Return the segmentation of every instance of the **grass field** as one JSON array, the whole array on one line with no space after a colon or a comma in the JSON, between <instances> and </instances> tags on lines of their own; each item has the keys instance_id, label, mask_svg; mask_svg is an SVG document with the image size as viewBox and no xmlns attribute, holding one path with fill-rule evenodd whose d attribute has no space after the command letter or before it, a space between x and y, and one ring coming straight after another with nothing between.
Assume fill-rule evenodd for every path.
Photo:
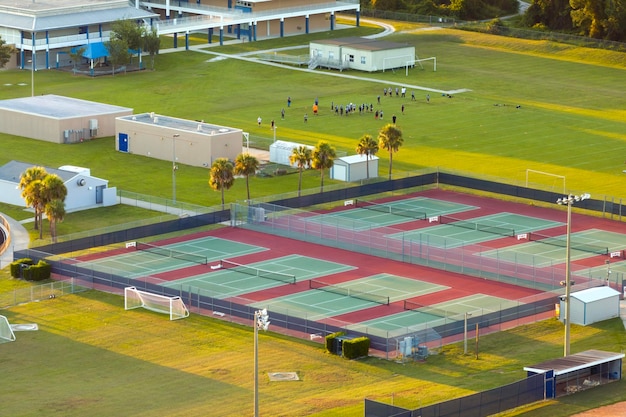
<instances>
[{"instance_id":1,"label":"grass field","mask_svg":"<svg viewBox=\"0 0 626 417\"><path fill-rule=\"evenodd\" d=\"M402 32L389 36L389 40L414 44L420 57L437 56L437 73L426 63L424 69L370 74L344 73L367 77L368 81L283 69L231 59L211 61L212 55L189 51L157 56L156 70L110 77L87 78L54 71L40 71L35 74L35 94L57 94L131 107L137 112L151 112L239 127L257 137L270 137L269 127L257 128L255 118L277 119L279 138L313 144L324 138L350 155L363 133L375 135L383 123L367 116L335 117L325 111L332 103L371 102L391 83L405 84L416 91L417 102L406 102L406 115L400 115L401 98L381 98L387 122L395 112L406 142L394 159L394 172L436 166L523 181L527 168L566 176L568 189L589 191L593 195L622 195L626 137L626 99L622 88L626 67L626 54L577 48L540 41L526 41L452 30L420 31L418 26L402 24ZM124 312L121 297L92 292L14 307L2 312L14 323L36 322L40 332L18 333L18 342L0 345L0 359L9 381L0 392L3 414L14 416L89 416L132 415L238 416L252 414L252 329L199 316L173 323L158 315L142 311ZM303 381L270 383L265 378L260 387L262 415L277 416L361 416L364 397L412 408L488 388L524 377L523 366L562 355L562 324L552 320L481 338L480 359L462 355L462 346L452 345L423 363L399 364L374 358L351 362L324 353L318 345L270 333L261 337L261 373L297 371ZM112 137L73 145L56 145L1 134L0 164L15 159L36 164L85 166L120 189L169 198L171 190L170 163L115 152ZM560 416L626 399L624 381L506 415ZM572 326L572 352L593 348L621 352L626 342L622 322L616 319L591 327ZM179 200L205 205L218 204L219 194L209 190L207 170L182 166L176 175ZM62 234L108 225L120 217L147 217L147 213L118 213L114 209L101 216L98 211L72 214L59 228ZM3 99L30 95L30 71L1 71L0 92ZM231 53L307 44L308 40L330 35L319 34L216 48L217 52ZM297 188L297 175L251 179L253 198ZM431 103L426 105L421 87L443 90L470 89L449 99L431 93ZM322 113L305 125L301 118L318 96ZM0 292L26 284L8 278L7 269L0 271ZM227 202L245 198L244 180L226 193ZM319 172L306 171L303 188L319 186ZM341 36L373 33L374 29L368 27L331 34ZM295 101L284 122L279 117L288 95ZM380 174L386 173L387 154L381 152ZM22 210L1 206L0 210L21 217Z\"/></svg>"}]
</instances>

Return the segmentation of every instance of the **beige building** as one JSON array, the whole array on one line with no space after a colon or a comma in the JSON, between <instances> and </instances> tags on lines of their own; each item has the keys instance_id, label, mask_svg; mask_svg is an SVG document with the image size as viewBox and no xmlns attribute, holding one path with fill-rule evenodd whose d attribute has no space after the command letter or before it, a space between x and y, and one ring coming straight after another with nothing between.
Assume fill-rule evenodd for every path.
<instances>
[{"instance_id":1,"label":"beige building","mask_svg":"<svg viewBox=\"0 0 626 417\"><path fill-rule=\"evenodd\" d=\"M119 117L116 121L116 150L150 157L198 167L210 167L214 160L218 158L226 158L232 161L242 152L243 134L241 129L215 125L196 121L181 119L150 113Z\"/></svg>"},{"instance_id":2,"label":"beige building","mask_svg":"<svg viewBox=\"0 0 626 417\"><path fill-rule=\"evenodd\" d=\"M37 96L4 100L0 100L0 132L54 143L73 143L96 138L112 136L115 134L115 117L132 114L132 109L128 108L55 95Z\"/></svg>"}]
</instances>

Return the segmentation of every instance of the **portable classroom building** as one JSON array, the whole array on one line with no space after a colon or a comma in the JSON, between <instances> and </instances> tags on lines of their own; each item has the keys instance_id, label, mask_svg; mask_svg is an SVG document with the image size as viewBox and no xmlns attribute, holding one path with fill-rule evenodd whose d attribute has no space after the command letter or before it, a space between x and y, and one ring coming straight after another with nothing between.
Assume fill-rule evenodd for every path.
<instances>
[{"instance_id":1,"label":"portable classroom building","mask_svg":"<svg viewBox=\"0 0 626 417\"><path fill-rule=\"evenodd\" d=\"M334 164L330 171L330 175L331 179L349 182L359 181L368 178L368 171L369 173L369 178L373 178L378 177L378 166L379 158L376 156L367 157L366 155L352 155L338 158L334 162Z\"/></svg>"},{"instance_id":2,"label":"portable classroom building","mask_svg":"<svg viewBox=\"0 0 626 417\"><path fill-rule=\"evenodd\" d=\"M341 70L346 69L352 69L369 72L383 71L398 68L403 68L408 65L412 66L416 58L415 47L406 44L356 37L350 37L336 39L318 40L310 43L310 56L312 64L316 66L332 68Z\"/></svg>"},{"instance_id":3,"label":"portable classroom building","mask_svg":"<svg viewBox=\"0 0 626 417\"><path fill-rule=\"evenodd\" d=\"M602 286L571 293L570 296L570 323L586 326L598 322L617 317L619 317L620 309L620 293L608 286ZM561 295L559 309L559 319L564 322L565 316L565 297Z\"/></svg>"}]
</instances>

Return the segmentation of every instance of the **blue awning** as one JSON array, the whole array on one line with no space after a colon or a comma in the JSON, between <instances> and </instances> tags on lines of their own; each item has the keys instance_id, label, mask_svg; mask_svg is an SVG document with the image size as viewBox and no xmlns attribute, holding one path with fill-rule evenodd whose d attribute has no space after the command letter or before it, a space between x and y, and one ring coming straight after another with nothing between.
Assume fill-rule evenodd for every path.
<instances>
[{"instance_id":1,"label":"blue awning","mask_svg":"<svg viewBox=\"0 0 626 417\"><path fill-rule=\"evenodd\" d=\"M76 47L72 48L72 53L74 53L79 49L84 48L85 50L82 55L83 58L90 59L95 59L103 57L108 57L109 53L104 43L100 42L95 43L91 43L80 47Z\"/></svg>"}]
</instances>

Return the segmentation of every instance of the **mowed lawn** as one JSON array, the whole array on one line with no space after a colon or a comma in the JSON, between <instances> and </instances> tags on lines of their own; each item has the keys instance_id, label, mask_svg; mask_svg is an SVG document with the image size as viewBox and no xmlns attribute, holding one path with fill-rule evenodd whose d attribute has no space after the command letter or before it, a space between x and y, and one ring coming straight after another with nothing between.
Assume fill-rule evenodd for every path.
<instances>
[{"instance_id":1,"label":"mowed lawn","mask_svg":"<svg viewBox=\"0 0 626 417\"><path fill-rule=\"evenodd\" d=\"M395 113L406 142L394 159L394 173L434 166L523 182L527 168L566 176L568 189L590 192L595 199L604 194L621 196L626 134L626 98L623 94L626 55L542 42L517 40L452 30L422 31L403 24L403 32L389 36L389 40L413 43L420 58L437 56L437 72L428 61L405 77L404 70L370 74L320 70L315 73L280 68L192 51L158 55L155 71L91 78L53 71L38 71L35 75L35 94L57 94L131 107L137 112L152 112L243 128L254 137L270 138L269 120L276 119L278 138L312 144L323 138L350 155L362 134L374 134ZM14 416L155 416L237 416L253 414L252 328L198 316L172 323L163 316L144 311L125 312L119 296L91 292L11 308L2 312L13 323L39 323L39 332L19 333L17 342L0 345L0 357L8 379L0 394L4 414ZM375 358L349 362L325 353L319 344L293 340L270 331L260 336L261 414L271 416L363 416L363 398L367 397L410 408L472 393L525 377L522 367L562 355L562 324L551 320L480 338L480 359L462 355L462 346L449 345L423 363L402 364ZM171 196L171 163L115 152L112 137L75 145L56 145L0 134L0 165L12 159L51 166L70 165L85 166L120 189L164 197ZM508 415L565 416L602 404L626 399L621 382ZM623 324L616 319L593 326L572 328L573 352L592 348L620 352L625 344ZM208 170L183 166L177 173L177 199L203 205L218 205L220 195L208 188ZM0 93L3 98L29 96L29 71L0 71ZM297 175L269 178L251 178L252 197L296 190ZM330 103L371 103L385 112L385 119L376 121L372 115L340 117L330 114ZM271 49L279 46L306 45L310 36L246 43L245 48ZM382 97L380 107L375 102L385 86L408 85L408 99ZM268 382L267 372L299 372L300 382ZM245 198L244 180L226 193L227 202ZM319 186L319 172L306 172L304 188ZM230 46L206 50L236 54L244 46ZM310 108L316 97L320 101L321 115L312 118ZM387 155L381 150L380 175L387 175ZM453 91L468 89L448 99L432 91ZM547 186L560 186L553 178L533 178ZM13 286L4 268L0 288ZM350 35L372 33L371 28L350 30ZM265 120L261 129L255 124L259 115ZM285 121L280 120L280 109L288 111ZM288 95L294 100L291 108L285 107ZM415 91L417 100L410 102L410 91ZM309 123L303 124L304 112L309 113ZM348 78L341 75L365 77L369 80Z\"/></svg>"},{"instance_id":2,"label":"mowed lawn","mask_svg":"<svg viewBox=\"0 0 626 417\"><path fill-rule=\"evenodd\" d=\"M211 51L237 53L237 46L203 48L206 53L190 51L158 55L155 71L91 78L53 71L39 71L35 76L36 94L57 94L131 107L136 112L153 112L242 128L256 138L271 142L270 119L277 121L277 138L314 145L319 140L328 140L340 151L352 155L358 139L365 134L373 135L396 114L406 142L394 157L394 173L431 166L505 178L523 183L528 169L566 176L568 189L591 192L594 197L621 194L626 147L626 99L621 88L626 72L624 53L590 51L588 59L579 48L536 41L526 41L453 30L415 31L393 34L387 39L414 44L419 57L437 56L437 72L433 72L432 60L423 64L424 69L412 69L407 78L404 69L371 74L320 70L314 73L211 55ZM56 166L67 164L90 166L94 175L109 179L117 188L169 198L171 175L167 161L154 161L146 157L115 153L112 138L62 148L64 152L53 152L58 146L1 135L0 140L12 151L0 154L0 164L13 159ZM206 205L218 204L220 196L209 189L207 169L184 167L177 174L179 200ZM5 98L28 95L29 77L28 71L5 71L0 74L0 90ZM297 189L297 176L277 179L252 178L253 196ZM383 122L372 115L337 117L330 112L330 104L371 103L385 114ZM376 102L384 87L397 85L416 92L416 100L382 97L380 107ZM245 44L264 50L287 44L307 45L307 36ZM241 180L225 195L229 202L245 196L245 181ZM306 172L304 189L319 186L319 172ZM379 173L386 176L389 155L381 149ZM443 91L470 90L448 98L421 88ZM530 180L548 186L556 185L553 177L539 176ZM316 97L320 103L320 115L314 118L310 109ZM286 120L279 120L282 107L286 110ZM260 115L265 122L259 128L255 122ZM303 114L309 113L309 123L303 123ZM287 108L286 97L292 97L292 106ZM432 96L427 105L426 93Z\"/></svg>"},{"instance_id":3,"label":"mowed lawn","mask_svg":"<svg viewBox=\"0 0 626 417\"><path fill-rule=\"evenodd\" d=\"M122 296L90 292L22 305L1 312L13 323L38 323L39 332L17 332L17 341L0 345L3 370L7 376L0 395L2 415L27 417L42 416L108 417L114 415L137 416L196 416L239 417L253 414L253 329L197 315L171 323L166 316L143 310L124 311ZM556 319L480 338L478 360L474 351L474 339L470 340L470 355L463 355L463 344L446 346L423 362L402 363L376 358L349 361L324 352L321 344L289 338L270 331L259 335L259 398L261 415L277 417L309 416L324 417L359 417L363 415L363 401L365 397L409 408L413 408L491 388L526 377L522 367L562 355L562 326ZM588 392L534 406L528 416L559 416L623 398L625 383L621 381ZM619 352L626 341L621 320L615 319L591 326L572 328L572 351L596 348ZM297 372L300 381L269 382L268 372Z\"/></svg>"}]
</instances>

